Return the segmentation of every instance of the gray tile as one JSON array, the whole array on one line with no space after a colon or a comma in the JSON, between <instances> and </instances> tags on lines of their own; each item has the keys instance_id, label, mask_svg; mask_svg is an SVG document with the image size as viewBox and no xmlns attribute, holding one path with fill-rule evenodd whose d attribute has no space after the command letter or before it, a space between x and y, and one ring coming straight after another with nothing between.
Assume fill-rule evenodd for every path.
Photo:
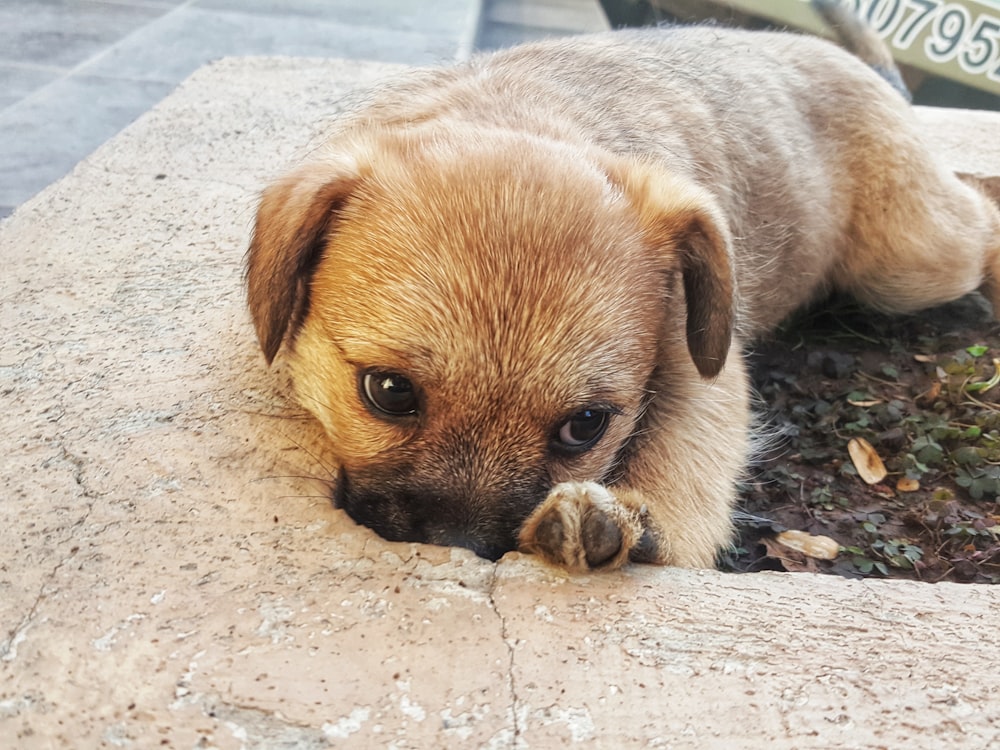
<instances>
[{"instance_id":1,"label":"gray tile","mask_svg":"<svg viewBox=\"0 0 1000 750\"><path fill-rule=\"evenodd\" d=\"M0 58L10 61L26 62L67 68L75 66L165 12L165 6L126 4L80 0L1 0L0 5Z\"/></svg>"},{"instance_id":2,"label":"gray tile","mask_svg":"<svg viewBox=\"0 0 1000 750\"><path fill-rule=\"evenodd\" d=\"M598 0L488 0L485 15L486 21L542 29L549 29L562 34L602 31L610 27Z\"/></svg>"},{"instance_id":3,"label":"gray tile","mask_svg":"<svg viewBox=\"0 0 1000 750\"><path fill-rule=\"evenodd\" d=\"M150 8L164 10L168 10L184 4L190 4L191 0L81 0L84 2L93 2L108 5L114 5L131 6L143 8ZM575 0L567 0L572 3Z\"/></svg>"},{"instance_id":4,"label":"gray tile","mask_svg":"<svg viewBox=\"0 0 1000 750\"><path fill-rule=\"evenodd\" d=\"M458 34L469 33L476 23L480 8L480 0L436 0L432 3L417 0L299 0L195 0L193 5L205 9L226 10L277 16L295 16L318 19L355 26L366 26L438 34Z\"/></svg>"},{"instance_id":5,"label":"gray tile","mask_svg":"<svg viewBox=\"0 0 1000 750\"><path fill-rule=\"evenodd\" d=\"M0 111L45 85L64 75L59 69L38 67L13 63L7 63L0 61Z\"/></svg>"},{"instance_id":6,"label":"gray tile","mask_svg":"<svg viewBox=\"0 0 1000 750\"><path fill-rule=\"evenodd\" d=\"M520 43L534 41L566 35L573 32L561 32L556 30L525 26L524 25L492 22L492 23L484 24L477 38L476 49L486 51L510 47Z\"/></svg>"},{"instance_id":7,"label":"gray tile","mask_svg":"<svg viewBox=\"0 0 1000 750\"><path fill-rule=\"evenodd\" d=\"M206 10L184 7L168 14L138 31L83 68L81 73L177 83L206 62L225 56L238 55L277 55L361 58L383 61L427 64L453 59L459 41L450 34L434 34L341 24L309 18L260 15Z\"/></svg>"},{"instance_id":8,"label":"gray tile","mask_svg":"<svg viewBox=\"0 0 1000 750\"><path fill-rule=\"evenodd\" d=\"M72 76L51 84L37 94L0 112L0 131L5 135L0 141L0 205L17 205L71 170L75 164L169 93L174 86L161 83L81 76Z\"/></svg>"}]
</instances>

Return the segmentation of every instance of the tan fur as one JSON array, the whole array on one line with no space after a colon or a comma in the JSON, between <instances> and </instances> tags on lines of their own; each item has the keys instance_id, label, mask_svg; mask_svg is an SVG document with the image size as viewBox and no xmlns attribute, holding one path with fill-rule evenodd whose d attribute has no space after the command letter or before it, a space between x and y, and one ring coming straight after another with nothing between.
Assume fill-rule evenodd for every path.
<instances>
[{"instance_id":1,"label":"tan fur","mask_svg":"<svg viewBox=\"0 0 1000 750\"><path fill-rule=\"evenodd\" d=\"M325 426L339 461L336 503L389 538L468 546L492 558L516 546L573 569L616 566L630 560L707 567L729 539L735 484L746 460L751 417L742 345L801 305L837 287L885 310L909 311L955 298L984 285L995 307L1000 303L1000 216L995 205L939 165L918 136L906 104L885 80L829 43L794 35L693 28L608 34L522 46L449 69L422 71L378 90L338 127L321 154L265 191L247 261L248 302L268 362L284 344L299 397ZM416 413L390 418L365 404L364 373L404 375L418 394ZM589 408L613 412L604 435L589 450L570 456L554 439L569 418Z\"/></svg>"}]
</instances>

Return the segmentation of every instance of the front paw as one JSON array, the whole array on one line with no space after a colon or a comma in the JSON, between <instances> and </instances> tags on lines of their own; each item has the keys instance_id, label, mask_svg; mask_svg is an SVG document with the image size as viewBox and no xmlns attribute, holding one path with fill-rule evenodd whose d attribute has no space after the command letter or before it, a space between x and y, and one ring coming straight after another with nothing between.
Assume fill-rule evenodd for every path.
<instances>
[{"instance_id":1,"label":"front paw","mask_svg":"<svg viewBox=\"0 0 1000 750\"><path fill-rule=\"evenodd\" d=\"M519 536L519 547L521 551L539 555L551 563L564 566L572 571L584 571L596 568L617 568L628 560L630 551L639 543L643 533L643 524L639 513L622 505L606 487L593 482L564 482L555 486L546 498L523 523Z\"/></svg>"}]
</instances>

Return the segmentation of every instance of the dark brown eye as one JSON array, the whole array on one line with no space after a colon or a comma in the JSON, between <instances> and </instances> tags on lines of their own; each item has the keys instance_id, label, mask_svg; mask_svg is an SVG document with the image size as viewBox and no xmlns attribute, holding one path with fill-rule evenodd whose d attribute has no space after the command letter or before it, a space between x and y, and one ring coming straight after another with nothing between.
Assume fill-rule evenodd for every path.
<instances>
[{"instance_id":1,"label":"dark brown eye","mask_svg":"<svg viewBox=\"0 0 1000 750\"><path fill-rule=\"evenodd\" d=\"M555 438L555 446L560 450L567 453L581 453L593 447L603 435L607 427L610 415L609 411L602 409L584 409L574 414L558 428Z\"/></svg>"},{"instance_id":2,"label":"dark brown eye","mask_svg":"<svg viewBox=\"0 0 1000 750\"><path fill-rule=\"evenodd\" d=\"M412 383L409 379L396 373L377 371L368 371L361 376L360 390L366 402L377 411L389 416L397 417L415 414L418 406L416 393Z\"/></svg>"}]
</instances>

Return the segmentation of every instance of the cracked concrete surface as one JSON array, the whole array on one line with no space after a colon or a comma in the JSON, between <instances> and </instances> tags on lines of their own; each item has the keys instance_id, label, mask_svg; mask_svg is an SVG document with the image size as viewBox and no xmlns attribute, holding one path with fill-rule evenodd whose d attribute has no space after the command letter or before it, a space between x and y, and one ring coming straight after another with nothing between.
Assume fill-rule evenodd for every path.
<instances>
[{"instance_id":1,"label":"cracked concrete surface","mask_svg":"<svg viewBox=\"0 0 1000 750\"><path fill-rule=\"evenodd\" d=\"M461 550L384 542L328 506L324 443L317 426L286 401L286 375L265 369L243 309L240 269L257 191L317 137L345 92L397 69L355 62L232 59L204 68L162 104L0 225L0 379L4 407L0 435L0 747L434 747L543 748L579 745L600 747L981 748L1000 744L998 589L771 574L747 576L637 567L622 572L573 578L514 553L495 565ZM924 111L932 132L979 178L998 184L1000 118ZM968 124L980 135L958 138Z\"/></svg>"}]
</instances>

